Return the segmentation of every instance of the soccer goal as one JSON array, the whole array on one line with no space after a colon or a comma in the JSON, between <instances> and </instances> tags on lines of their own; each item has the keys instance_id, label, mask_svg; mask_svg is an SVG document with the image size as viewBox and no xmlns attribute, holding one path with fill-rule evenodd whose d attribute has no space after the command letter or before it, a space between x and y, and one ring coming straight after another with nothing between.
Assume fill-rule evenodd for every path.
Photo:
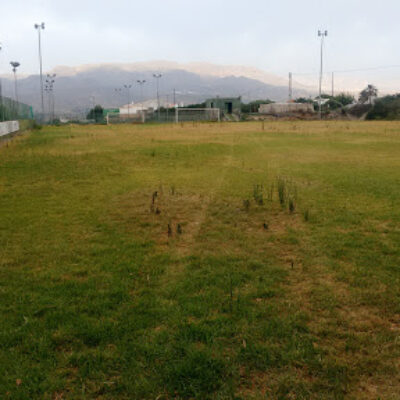
<instances>
[{"instance_id":1,"label":"soccer goal","mask_svg":"<svg viewBox=\"0 0 400 400\"><path fill-rule=\"evenodd\" d=\"M175 108L175 121L176 123L188 121L211 121L220 122L220 108Z\"/></svg>"},{"instance_id":2,"label":"soccer goal","mask_svg":"<svg viewBox=\"0 0 400 400\"><path fill-rule=\"evenodd\" d=\"M130 123L144 123L146 119L145 113L139 112L135 113L130 114L132 115L125 114L113 113L107 113L106 117L105 117L107 125L111 124Z\"/></svg>"}]
</instances>

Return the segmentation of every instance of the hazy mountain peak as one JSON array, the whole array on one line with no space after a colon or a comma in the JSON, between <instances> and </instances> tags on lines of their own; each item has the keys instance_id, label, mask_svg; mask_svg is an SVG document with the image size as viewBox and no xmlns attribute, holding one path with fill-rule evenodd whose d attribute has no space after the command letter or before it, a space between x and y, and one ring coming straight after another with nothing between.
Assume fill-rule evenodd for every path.
<instances>
[{"instance_id":1,"label":"hazy mountain peak","mask_svg":"<svg viewBox=\"0 0 400 400\"><path fill-rule=\"evenodd\" d=\"M61 76L72 76L84 72L88 72L92 70L101 69L112 70L117 69L129 72L158 71L163 72L170 70L181 70L197 74L201 76L210 76L222 78L230 76L237 77L243 77L257 80L264 83L279 86L283 86L287 85L287 79L281 77L251 66L235 65L222 65L204 62L179 63L171 61L158 60L153 61L126 63L109 63L89 64L72 67L73 66L56 66L51 72Z\"/></svg>"}]
</instances>

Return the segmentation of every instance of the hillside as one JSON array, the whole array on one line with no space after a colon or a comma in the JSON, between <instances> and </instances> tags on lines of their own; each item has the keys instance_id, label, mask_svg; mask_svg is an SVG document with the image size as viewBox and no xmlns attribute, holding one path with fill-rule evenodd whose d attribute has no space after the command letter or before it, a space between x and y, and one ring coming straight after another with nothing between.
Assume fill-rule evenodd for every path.
<instances>
[{"instance_id":1,"label":"hillside","mask_svg":"<svg viewBox=\"0 0 400 400\"><path fill-rule=\"evenodd\" d=\"M160 82L160 94L162 103L173 102L173 92L175 88L177 102L186 104L200 102L209 97L218 96L242 96L244 101L266 98L278 101L286 100L288 90L284 79L253 68L228 66L218 66L211 64L191 64L183 65L175 63L156 62L151 63L92 65L76 67L58 67L50 72L58 74L55 85L56 103L56 110L60 113L84 113L92 103L91 97L94 96L96 102L106 107L115 107L127 103L129 98L127 91L116 92L115 88L121 88L125 84L133 84L132 91L132 100L137 102L141 100L141 95L137 79L143 79L147 81L143 89L143 100L156 99L156 84L152 73L161 72L163 76ZM36 110L40 110L39 78L36 74L19 79L19 94L21 101L33 105ZM9 79L3 79L3 93L7 96L13 96L13 81ZM306 88L298 87L294 89L296 95L308 95Z\"/></svg>"}]
</instances>

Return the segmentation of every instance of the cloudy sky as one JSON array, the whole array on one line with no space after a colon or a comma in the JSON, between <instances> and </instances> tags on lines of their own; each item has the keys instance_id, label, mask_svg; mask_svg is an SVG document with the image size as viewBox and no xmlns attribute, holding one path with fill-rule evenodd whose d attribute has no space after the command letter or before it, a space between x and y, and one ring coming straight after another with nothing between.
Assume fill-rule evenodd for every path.
<instances>
[{"instance_id":1,"label":"cloudy sky","mask_svg":"<svg viewBox=\"0 0 400 400\"><path fill-rule=\"evenodd\" d=\"M387 82L400 86L400 62L399 42L400 34L400 0L280 0L195 0L106 0L17 0L3 1L1 7L0 41L3 45L3 50L0 54L0 73L8 72L10 59L21 61L21 73L36 73L38 69L37 52L37 34L33 27L34 22L46 22L46 27L43 36L44 69L48 70L59 65L77 65L91 63L167 60L181 62L204 61L222 64L238 64L258 67L266 71L284 75L291 71L297 76L297 80L307 80L307 74L317 74L319 62L319 43L316 31L320 28L330 31L326 43L326 71L359 70L383 66L388 67L377 70L338 73L338 80L349 76L366 81L376 80L383 85Z\"/></svg>"}]
</instances>

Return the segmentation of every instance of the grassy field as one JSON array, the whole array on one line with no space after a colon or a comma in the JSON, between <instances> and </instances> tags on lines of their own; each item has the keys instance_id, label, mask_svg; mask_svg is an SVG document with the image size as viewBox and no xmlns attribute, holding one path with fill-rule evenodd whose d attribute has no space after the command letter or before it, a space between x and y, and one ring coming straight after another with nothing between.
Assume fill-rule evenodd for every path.
<instances>
[{"instance_id":1,"label":"grassy field","mask_svg":"<svg viewBox=\"0 0 400 400\"><path fill-rule=\"evenodd\" d=\"M0 399L400 399L400 122L275 122L262 124L257 122L162 126L67 126L37 130L0 146Z\"/></svg>"}]
</instances>

